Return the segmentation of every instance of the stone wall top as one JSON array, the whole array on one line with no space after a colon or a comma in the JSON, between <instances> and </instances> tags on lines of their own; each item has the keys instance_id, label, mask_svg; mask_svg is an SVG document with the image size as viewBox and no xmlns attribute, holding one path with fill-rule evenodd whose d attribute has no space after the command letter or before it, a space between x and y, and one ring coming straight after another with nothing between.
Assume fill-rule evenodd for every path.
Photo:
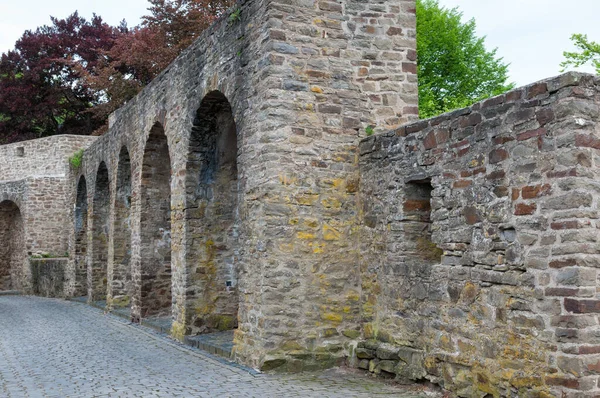
<instances>
[{"instance_id":1,"label":"stone wall top","mask_svg":"<svg viewBox=\"0 0 600 398\"><path fill-rule=\"evenodd\" d=\"M0 146L0 181L12 181L32 177L64 177L68 174L69 166L67 159L80 149L87 147L99 137L88 136L66 135L57 135L49 137L9 144Z\"/></svg>"},{"instance_id":2,"label":"stone wall top","mask_svg":"<svg viewBox=\"0 0 600 398\"><path fill-rule=\"evenodd\" d=\"M584 85L588 82L599 78L591 74L575 72L569 72L564 74L539 81L478 102L471 106L442 114L438 116L406 124L397 129L374 135L363 139L360 144L360 155L365 161L369 158L368 154L375 152L382 142L393 137L411 137L420 141L415 148L415 152L427 151L443 144L451 145L466 140L482 131L488 132L495 127L491 120L496 120L497 125L501 124L498 118L523 118L518 113L543 104L542 101L547 97L566 87ZM524 133L534 134L534 132L522 131L516 127L507 134L517 136ZM453 131L460 131L460 136L451 133ZM437 127L444 127L443 132Z\"/></svg>"}]
</instances>

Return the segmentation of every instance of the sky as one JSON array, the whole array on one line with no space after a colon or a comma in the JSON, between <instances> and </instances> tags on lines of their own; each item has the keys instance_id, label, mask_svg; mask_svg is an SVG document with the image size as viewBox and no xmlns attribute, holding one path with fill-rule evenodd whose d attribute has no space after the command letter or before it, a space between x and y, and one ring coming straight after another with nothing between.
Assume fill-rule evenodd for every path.
<instances>
[{"instance_id":1,"label":"sky","mask_svg":"<svg viewBox=\"0 0 600 398\"><path fill-rule=\"evenodd\" d=\"M574 49L569 38L574 33L586 33L591 40L600 41L600 24L597 19L600 14L600 0L572 0L568 2L561 0L440 0L440 5L450 8L457 7L462 11L465 19L475 18L477 25L477 35L486 37L486 47L489 49L498 48L497 54L510 64L509 68L510 80L519 86L559 74L563 51ZM141 16L146 14L149 3L145 0L101 0L97 1L65 0L26 0L22 3L14 0L0 0L0 52L5 52L13 47L15 42L26 29L34 29L38 26L50 23L49 15L63 18L78 10L81 16L89 19L94 11L112 25L117 25L124 17L130 26L138 25ZM582 68L582 71L593 72L593 68Z\"/></svg>"},{"instance_id":2,"label":"sky","mask_svg":"<svg viewBox=\"0 0 600 398\"><path fill-rule=\"evenodd\" d=\"M148 14L149 1L145 0L27 0L0 0L0 54L14 48L14 43L20 38L25 30L34 30L39 26L51 24L50 15L62 19L70 15L75 11L79 11L79 15L89 20L94 12L99 15L108 23L112 25L118 25L121 20L126 19L129 26L136 26L140 21L141 16Z\"/></svg>"},{"instance_id":3,"label":"sky","mask_svg":"<svg viewBox=\"0 0 600 398\"><path fill-rule=\"evenodd\" d=\"M576 50L569 38L574 33L587 34L590 40L600 42L600 24L598 20L600 13L600 0L440 0L440 5L449 8L457 7L463 12L464 20L475 18L478 36L486 36L486 48L490 50L497 47L497 54L510 64L509 69L510 80L520 86L528 84L560 73L559 63L564 60L562 52ZM592 67L578 69L584 72L595 72Z\"/></svg>"}]
</instances>

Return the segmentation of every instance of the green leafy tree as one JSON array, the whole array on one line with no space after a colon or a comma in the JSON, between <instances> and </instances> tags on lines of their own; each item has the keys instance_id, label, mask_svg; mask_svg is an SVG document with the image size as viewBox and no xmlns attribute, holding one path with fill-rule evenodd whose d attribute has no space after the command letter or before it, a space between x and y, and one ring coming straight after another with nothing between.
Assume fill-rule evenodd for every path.
<instances>
[{"instance_id":1,"label":"green leafy tree","mask_svg":"<svg viewBox=\"0 0 600 398\"><path fill-rule=\"evenodd\" d=\"M579 67L589 63L595 68L597 74L600 74L600 44L589 40L586 34L572 34L571 39L579 51L580 52L569 52L567 51L563 52L565 59L560 65L563 71L570 67Z\"/></svg>"},{"instance_id":2,"label":"green leafy tree","mask_svg":"<svg viewBox=\"0 0 600 398\"><path fill-rule=\"evenodd\" d=\"M484 45L484 38L475 36L476 23L473 19L465 23L461 21L462 14L457 8L447 9L440 6L437 0L417 0L417 47L418 63L419 107L420 117L427 118L455 109L468 106L479 100L502 93L514 87L513 83L507 83L509 66L496 56L496 50L487 51Z\"/></svg>"}]
</instances>

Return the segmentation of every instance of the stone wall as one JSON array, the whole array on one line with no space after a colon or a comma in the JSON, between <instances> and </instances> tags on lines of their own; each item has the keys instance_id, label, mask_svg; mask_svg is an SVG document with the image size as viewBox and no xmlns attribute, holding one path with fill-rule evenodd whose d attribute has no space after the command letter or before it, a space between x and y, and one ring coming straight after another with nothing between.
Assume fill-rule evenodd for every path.
<instances>
[{"instance_id":1,"label":"stone wall","mask_svg":"<svg viewBox=\"0 0 600 398\"><path fill-rule=\"evenodd\" d=\"M597 269L599 265L598 227L599 83L595 77L572 73L531 85L439 117L410 124L387 133L367 138L360 143L361 192L361 260L363 337L357 351L358 367L400 379L429 379L462 396L542 396L589 397L598 395L598 334Z\"/></svg>"},{"instance_id":2,"label":"stone wall","mask_svg":"<svg viewBox=\"0 0 600 398\"><path fill-rule=\"evenodd\" d=\"M234 360L256 368L296 371L349 363L398 380L430 380L462 396L598 395L599 353L596 289L598 207L596 166L599 156L597 80L589 75L568 74L519 89L437 118L416 122L417 104L414 0L334 1L247 0L237 4L234 18L225 15L139 94L111 116L107 133L100 138L61 136L0 147L0 211L0 234L17 242L5 246L0 258L20 258L0 263L0 289L16 287L46 295L87 296L88 301L106 300L107 309L130 306L133 321L154 317L172 318L172 337L234 328ZM29 268L26 256L45 253L54 256L68 253L68 260L35 260ZM69 167L68 156L86 147L80 167ZM358 142L372 130L381 133Z\"/></svg>"},{"instance_id":3,"label":"stone wall","mask_svg":"<svg viewBox=\"0 0 600 398\"><path fill-rule=\"evenodd\" d=\"M70 223L69 210L70 205L67 199L69 170L68 158L78 150L94 141L96 137L85 137L64 135L0 146L0 207L2 207L2 228L6 237L1 240L8 243L2 247L1 270L12 269L10 281L5 278L5 271L0 271L3 276L2 290L11 288L30 292L32 287L31 274L27 257L41 254L66 256L68 248L68 233Z\"/></svg>"},{"instance_id":4,"label":"stone wall","mask_svg":"<svg viewBox=\"0 0 600 398\"><path fill-rule=\"evenodd\" d=\"M239 18L222 17L136 97L111 116L109 131L85 150L82 167L73 171L69 196L72 221L69 242L70 259L65 279L69 294L81 293L82 269L87 271L88 286L104 279L99 264L106 265L107 306L131 305L133 319L160 315L173 317L172 336L182 339L184 334L235 328L235 359L254 367L291 369L329 366L344 361L352 338L359 334L360 289L357 246L357 194L358 184L357 141L370 125L381 132L417 117L414 2L410 0L363 2L268 1L256 0L237 3ZM88 300L97 298L88 291Z\"/></svg>"},{"instance_id":5,"label":"stone wall","mask_svg":"<svg viewBox=\"0 0 600 398\"><path fill-rule=\"evenodd\" d=\"M357 206L358 172L356 158L356 143L370 125L381 131L416 118L417 89L416 85L414 1L307 1L270 1L265 18L268 28L267 57L269 65L260 84L265 100L256 115L267 123L252 137L254 160L244 166L248 173L246 202L251 204L252 235L245 242L247 268L241 268L240 281L241 296L240 329L236 336L236 356L256 364L255 350L263 353L263 368L277 367L290 370L331 365L342 362L349 348L348 342L358 333L360 288L357 260Z\"/></svg>"},{"instance_id":6,"label":"stone wall","mask_svg":"<svg viewBox=\"0 0 600 398\"><path fill-rule=\"evenodd\" d=\"M95 141L96 137L67 135L57 135L44 138L4 145L0 145L0 181L9 181L20 180L25 178L42 177L63 177L69 174L69 163L64 160L71 156L77 151Z\"/></svg>"},{"instance_id":7,"label":"stone wall","mask_svg":"<svg viewBox=\"0 0 600 398\"><path fill-rule=\"evenodd\" d=\"M69 258L30 258L29 262L31 269L33 294L45 297L65 297L65 291L64 287L65 277L65 272Z\"/></svg>"}]
</instances>

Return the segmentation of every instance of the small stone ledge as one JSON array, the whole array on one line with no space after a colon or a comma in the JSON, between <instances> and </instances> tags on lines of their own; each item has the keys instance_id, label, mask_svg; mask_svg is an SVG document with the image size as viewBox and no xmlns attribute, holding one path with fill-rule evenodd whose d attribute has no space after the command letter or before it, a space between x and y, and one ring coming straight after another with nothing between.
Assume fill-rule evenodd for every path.
<instances>
[{"instance_id":1,"label":"small stone ledge","mask_svg":"<svg viewBox=\"0 0 600 398\"><path fill-rule=\"evenodd\" d=\"M7 290L5 291L0 291L0 296L8 296L17 295L21 295L24 294L20 291L12 290Z\"/></svg>"},{"instance_id":2,"label":"small stone ledge","mask_svg":"<svg viewBox=\"0 0 600 398\"><path fill-rule=\"evenodd\" d=\"M366 340L358 343L356 351L357 363L357 367L387 378L392 378L399 382L404 383L422 380L427 374L424 363L424 351L404 346L399 346L374 340Z\"/></svg>"},{"instance_id":3,"label":"small stone ledge","mask_svg":"<svg viewBox=\"0 0 600 398\"><path fill-rule=\"evenodd\" d=\"M68 258L58 257L51 258L30 258L29 261L31 271L33 288L34 294L46 297L65 297L65 272L68 262Z\"/></svg>"}]
</instances>

